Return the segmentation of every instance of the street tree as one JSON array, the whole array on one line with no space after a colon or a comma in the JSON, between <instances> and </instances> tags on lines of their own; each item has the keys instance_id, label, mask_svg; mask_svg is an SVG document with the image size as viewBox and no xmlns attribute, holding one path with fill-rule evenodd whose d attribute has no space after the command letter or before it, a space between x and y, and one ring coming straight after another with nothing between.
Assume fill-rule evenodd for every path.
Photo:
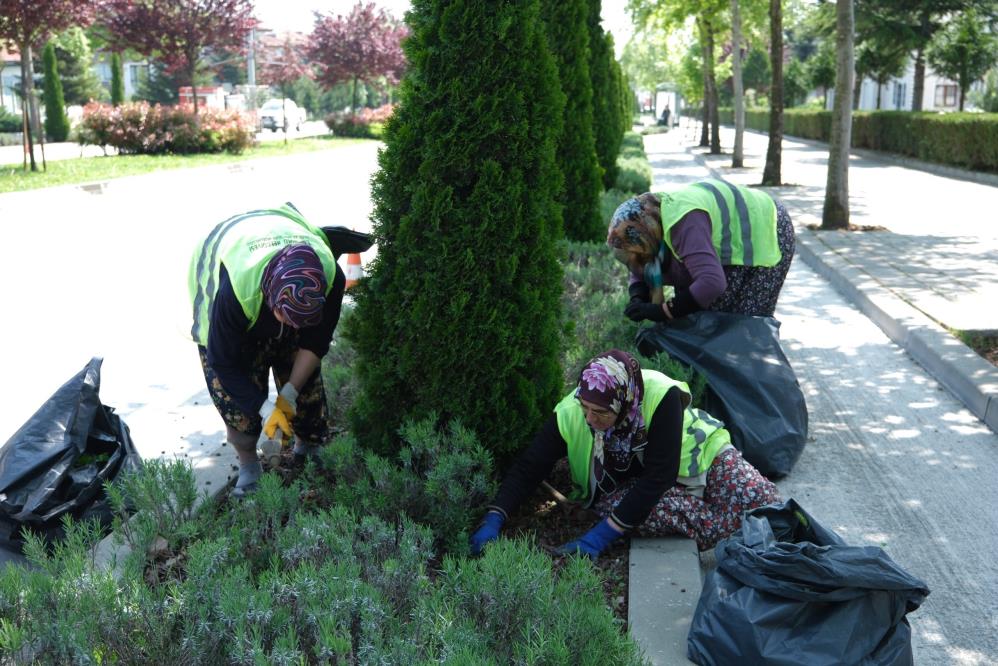
<instances>
[{"instance_id":1,"label":"street tree","mask_svg":"<svg viewBox=\"0 0 998 666\"><path fill-rule=\"evenodd\" d=\"M51 40L54 46L57 59L59 73L63 88L64 99L67 105L83 105L102 97L102 88L100 80L93 66L94 58L93 51L86 31L80 27L74 26L62 32Z\"/></svg>"},{"instance_id":2,"label":"street tree","mask_svg":"<svg viewBox=\"0 0 998 666\"><path fill-rule=\"evenodd\" d=\"M191 86L195 116L198 111L196 84L198 76L207 65L210 51L244 52L247 36L255 24L252 0L172 0L165 2L158 0L108 0L108 10L102 19L107 29L109 43L114 50L134 49L143 55L157 59L163 66L166 73L180 75L183 83Z\"/></svg>"},{"instance_id":3,"label":"street tree","mask_svg":"<svg viewBox=\"0 0 998 666\"><path fill-rule=\"evenodd\" d=\"M998 46L998 39L987 27L978 12L972 9L953 17L941 31L937 33L927 52L928 61L936 72L956 82L959 88L959 98L958 107L960 111L964 110L966 94L972 83L982 78L995 63Z\"/></svg>"},{"instance_id":4,"label":"street tree","mask_svg":"<svg viewBox=\"0 0 998 666\"><path fill-rule=\"evenodd\" d=\"M810 84L822 91L822 108L827 107L827 91L835 86L836 70L836 55L834 44L831 40L824 40L806 64L807 77Z\"/></svg>"},{"instance_id":5,"label":"street tree","mask_svg":"<svg viewBox=\"0 0 998 666\"><path fill-rule=\"evenodd\" d=\"M734 92L734 107L735 137L732 158L732 168L743 168L744 158L744 147L745 111L742 72L741 44L742 24L739 0L731 0L732 44L732 77Z\"/></svg>"},{"instance_id":6,"label":"street tree","mask_svg":"<svg viewBox=\"0 0 998 666\"><path fill-rule=\"evenodd\" d=\"M557 200L560 178L555 155L565 107L556 66L547 46L538 1L491 3L468 0L415 0L407 17L413 33L404 43L410 69L402 81L397 108L385 125L379 170L373 179L373 228L379 252L355 292L356 308L346 331L357 347L361 398L355 402L354 429L359 439L382 451L396 450L398 427L408 418L460 418L500 460L507 460L543 422L562 385L559 365L561 277L556 248L562 225Z\"/></svg>"},{"instance_id":7,"label":"street tree","mask_svg":"<svg viewBox=\"0 0 998 666\"><path fill-rule=\"evenodd\" d=\"M295 85L302 77L311 76L312 70L304 56L305 43L296 43L289 34L279 46L266 49L261 53L262 62L259 71L258 78L262 83L276 87L282 97L282 115L284 119L284 143L288 142L287 131L289 127L287 117L286 100L294 94Z\"/></svg>"},{"instance_id":8,"label":"street tree","mask_svg":"<svg viewBox=\"0 0 998 666\"><path fill-rule=\"evenodd\" d=\"M44 70L43 87L43 93L46 115L44 124L46 135L53 141L60 142L65 141L68 136L70 127L65 105L61 81L60 81L54 43L48 42L43 50L43 66Z\"/></svg>"},{"instance_id":9,"label":"street tree","mask_svg":"<svg viewBox=\"0 0 998 666\"><path fill-rule=\"evenodd\" d=\"M316 21L306 49L307 56L314 64L317 81L328 90L339 84L346 82L352 83L351 114L356 113L358 84L375 82L383 78L391 86L398 82L405 67L405 59L401 45L409 30L383 9L377 9L373 2L365 4L358 2L347 17L316 14Z\"/></svg>"},{"instance_id":10,"label":"street tree","mask_svg":"<svg viewBox=\"0 0 998 666\"><path fill-rule=\"evenodd\" d=\"M855 47L855 60L856 80L853 101L853 109L858 108L859 85L864 77L872 79L877 85L876 110L882 109L882 89L891 79L901 76L908 62L908 50L906 45L897 41L885 41L875 37L865 39Z\"/></svg>"},{"instance_id":11,"label":"street tree","mask_svg":"<svg viewBox=\"0 0 998 666\"><path fill-rule=\"evenodd\" d=\"M116 107L121 105L124 101L124 91L123 72L120 53L114 52L111 59L111 88L110 90L111 104Z\"/></svg>"},{"instance_id":12,"label":"street tree","mask_svg":"<svg viewBox=\"0 0 998 666\"><path fill-rule=\"evenodd\" d=\"M563 127L558 139L557 162L562 172L564 185L558 201L561 205L565 236L572 240L597 241L606 228L599 215L599 196L602 189L600 166L597 156L593 128L592 87L588 62L589 38L586 22L588 11L588 0L541 0L541 10L548 42L558 68L560 87L566 98Z\"/></svg>"},{"instance_id":13,"label":"street tree","mask_svg":"<svg viewBox=\"0 0 998 666\"><path fill-rule=\"evenodd\" d=\"M762 93L768 92L772 78L772 71L769 62L769 58L765 51L758 47L749 48L743 67L743 82L744 86Z\"/></svg>"},{"instance_id":14,"label":"street tree","mask_svg":"<svg viewBox=\"0 0 998 666\"><path fill-rule=\"evenodd\" d=\"M35 97L32 58L33 50L53 35L73 25L86 25L93 20L96 11L101 4L101 0L0 0L0 41L16 47L20 54L21 68L21 92L30 131L24 134L32 172L38 170L34 154L33 133L40 131L37 104Z\"/></svg>"},{"instance_id":15,"label":"street tree","mask_svg":"<svg viewBox=\"0 0 998 666\"><path fill-rule=\"evenodd\" d=\"M854 18L852 0L838 0L836 7L836 41L837 67L825 195L821 229L848 229L850 224L848 176L848 165L851 137L852 104L850 100L854 74Z\"/></svg>"},{"instance_id":16,"label":"street tree","mask_svg":"<svg viewBox=\"0 0 998 666\"><path fill-rule=\"evenodd\" d=\"M770 0L770 63L772 76L769 94L770 105L768 142L766 158L762 179L762 186L778 186L782 184L782 143L784 122L783 67L783 45L782 0Z\"/></svg>"}]
</instances>

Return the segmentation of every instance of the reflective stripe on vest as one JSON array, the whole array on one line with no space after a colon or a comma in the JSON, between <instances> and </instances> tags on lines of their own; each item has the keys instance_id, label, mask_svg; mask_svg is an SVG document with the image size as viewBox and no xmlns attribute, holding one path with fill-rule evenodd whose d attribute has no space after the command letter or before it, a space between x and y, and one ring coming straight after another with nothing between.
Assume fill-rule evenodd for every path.
<instances>
[{"instance_id":1,"label":"reflective stripe on vest","mask_svg":"<svg viewBox=\"0 0 998 666\"><path fill-rule=\"evenodd\" d=\"M191 262L188 278L193 320L191 332L192 339L202 345L207 345L210 312L217 291L221 264L226 265L235 295L252 327L258 318L263 299L260 286L263 274L270 259L286 246L300 243L309 245L317 254L323 266L327 281L327 295L334 284L336 263L324 233L309 223L290 204L279 208L251 211L228 219L217 225L208 236L196 249Z\"/></svg>"},{"instance_id":2,"label":"reflective stripe on vest","mask_svg":"<svg viewBox=\"0 0 998 666\"><path fill-rule=\"evenodd\" d=\"M675 192L659 194L663 229L663 239L673 255L680 260L672 245L670 229L692 210L704 210L710 216L712 231L712 242L722 265L774 266L782 259L782 253L778 244L776 221L776 207L772 197L762 191L735 185L719 179L708 179L683 188Z\"/></svg>"}]
</instances>

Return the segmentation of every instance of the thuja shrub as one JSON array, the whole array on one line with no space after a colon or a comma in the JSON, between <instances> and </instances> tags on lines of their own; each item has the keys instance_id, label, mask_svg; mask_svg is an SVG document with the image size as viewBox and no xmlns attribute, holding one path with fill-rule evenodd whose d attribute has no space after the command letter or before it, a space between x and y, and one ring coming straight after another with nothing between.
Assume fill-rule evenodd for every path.
<instances>
[{"instance_id":1,"label":"thuja shrub","mask_svg":"<svg viewBox=\"0 0 998 666\"><path fill-rule=\"evenodd\" d=\"M603 172L603 183L606 188L612 187L616 180L617 170L616 160L619 152L621 132L619 125L619 91L614 85L612 67L613 55L609 47L601 21L602 0L587 0L589 10L587 14L587 25L589 37L589 64L593 101L593 128L597 157Z\"/></svg>"},{"instance_id":2,"label":"thuja shrub","mask_svg":"<svg viewBox=\"0 0 998 666\"><path fill-rule=\"evenodd\" d=\"M177 154L226 152L239 154L252 144L255 132L252 123L239 112L208 108L202 109L196 116L192 105L164 106L138 102L112 106L93 102L85 106L81 125L78 130L80 143L116 148L121 154Z\"/></svg>"},{"instance_id":3,"label":"thuja shrub","mask_svg":"<svg viewBox=\"0 0 998 666\"><path fill-rule=\"evenodd\" d=\"M402 446L393 460L359 447L351 435L340 436L320 452L321 465L332 472L335 483L329 485L331 503L351 507L363 514L371 514L389 521L396 520L401 511L433 532L435 546L445 552L466 552L469 534L495 492L492 456L478 441L473 432L453 421L446 430L437 430L435 416L416 422L407 422L400 431Z\"/></svg>"},{"instance_id":4,"label":"thuja shrub","mask_svg":"<svg viewBox=\"0 0 998 666\"><path fill-rule=\"evenodd\" d=\"M405 418L435 413L444 421L459 417L499 459L521 447L557 399L559 334L557 326L561 278L554 244L561 232L561 216L556 200L560 180L554 153L563 115L555 65L547 47L537 1L510 3L414 1L407 20L413 31L404 46L410 69L399 90L400 103L385 126L379 171L373 179L373 229L380 251L356 292L355 324L346 331L358 350L361 393L354 407L354 428L360 441L385 455L401 447L396 434Z\"/></svg>"},{"instance_id":5,"label":"thuja shrub","mask_svg":"<svg viewBox=\"0 0 998 666\"><path fill-rule=\"evenodd\" d=\"M617 160L618 173L614 189L637 194L649 191L651 187L652 173L651 167L644 149L643 140L640 134L633 132L627 132L622 141L620 155ZM609 222L609 218L602 224L604 233Z\"/></svg>"},{"instance_id":6,"label":"thuja shrub","mask_svg":"<svg viewBox=\"0 0 998 666\"><path fill-rule=\"evenodd\" d=\"M561 91L565 94L564 125L558 138L557 161L562 173L564 186L558 199L561 204L565 237L574 240L590 241L599 239L604 230L599 217L598 196L602 188L601 171L596 154L593 125L592 89L588 59L587 0L564 0L560 2L542 2L542 11L548 41L558 67Z\"/></svg>"}]
</instances>

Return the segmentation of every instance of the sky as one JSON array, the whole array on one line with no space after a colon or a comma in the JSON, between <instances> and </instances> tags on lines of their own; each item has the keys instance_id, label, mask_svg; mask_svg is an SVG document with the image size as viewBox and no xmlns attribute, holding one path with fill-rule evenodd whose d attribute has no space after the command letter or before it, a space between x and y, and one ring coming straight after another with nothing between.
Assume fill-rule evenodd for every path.
<instances>
[{"instance_id":1,"label":"sky","mask_svg":"<svg viewBox=\"0 0 998 666\"><path fill-rule=\"evenodd\" d=\"M324 14L349 14L357 0L255 0L256 15L266 27L281 32L291 30L309 33L314 25L313 12L318 11ZM604 30L613 32L618 58L631 33L631 22L625 10L626 0L602 0L602 14ZM409 0L373 0L377 6L385 9L395 17L401 18L410 5Z\"/></svg>"}]
</instances>

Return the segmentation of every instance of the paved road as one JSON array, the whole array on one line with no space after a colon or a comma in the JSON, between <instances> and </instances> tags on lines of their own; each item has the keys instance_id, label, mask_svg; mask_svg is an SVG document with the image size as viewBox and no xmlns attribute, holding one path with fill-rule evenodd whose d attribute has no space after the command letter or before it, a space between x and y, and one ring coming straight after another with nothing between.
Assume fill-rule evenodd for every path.
<instances>
[{"instance_id":1,"label":"paved road","mask_svg":"<svg viewBox=\"0 0 998 666\"><path fill-rule=\"evenodd\" d=\"M808 399L811 438L793 472L778 484L784 495L796 498L815 518L853 544L880 546L933 590L923 607L910 616L917 664L998 664L998 524L998 437L930 376L865 316L796 256L777 310L783 344ZM854 157L850 167L855 224L881 225L931 248L949 245L962 247L966 266L954 266L959 252L943 260L944 273L925 274L933 289L960 291L945 277L955 271L966 271L964 289L992 293L998 284L990 257L998 231L974 211L993 210L998 203L998 188L959 181ZM658 189L666 189L715 174L745 185L759 182L766 137L746 134L747 169L731 170L729 156L705 156L681 134L674 132L645 139ZM773 192L785 201L798 224L819 220L826 155L818 146L787 140L783 148L784 180L796 184ZM907 268L933 265L927 250L894 256L881 245L894 235L881 233L864 235L864 243L891 262ZM913 283L891 286L920 296L926 288ZM725 131L723 145L731 147L733 132ZM993 322L994 306L979 314Z\"/></svg>"},{"instance_id":2,"label":"paved road","mask_svg":"<svg viewBox=\"0 0 998 666\"><path fill-rule=\"evenodd\" d=\"M70 186L0 195L0 218L10 225L23 219L20 242L9 244L4 262L0 263L0 283L8 285L3 328L4 368L8 379L0 421L0 441L4 441L64 382L96 355L104 355L101 397L126 419L142 457L198 452L203 443L222 439L220 422L207 400L194 345L184 336L189 320L185 299L187 265L196 240L222 219L245 210L292 201L313 223L369 230L369 178L376 167L377 142L366 142L332 150L198 169L178 170L108 181L107 186L92 193Z\"/></svg>"}]
</instances>

